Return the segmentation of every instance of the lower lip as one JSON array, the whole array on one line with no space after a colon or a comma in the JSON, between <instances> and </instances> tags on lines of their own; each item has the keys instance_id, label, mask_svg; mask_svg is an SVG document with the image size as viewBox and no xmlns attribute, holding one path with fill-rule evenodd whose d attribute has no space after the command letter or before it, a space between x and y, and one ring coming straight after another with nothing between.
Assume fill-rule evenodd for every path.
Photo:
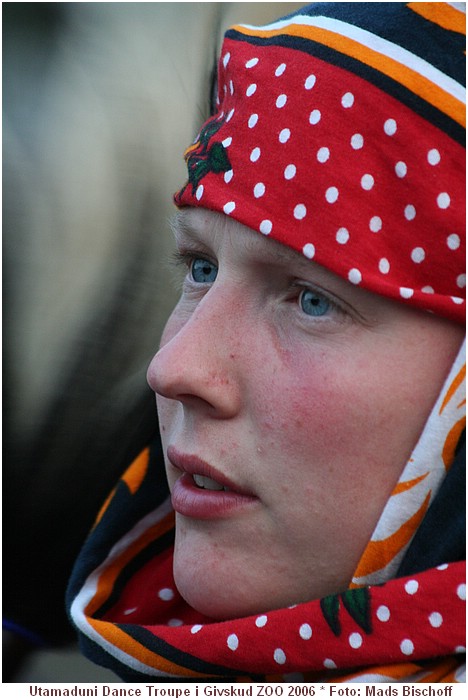
<instances>
[{"instance_id":1,"label":"lower lip","mask_svg":"<svg viewBox=\"0 0 468 700\"><path fill-rule=\"evenodd\" d=\"M176 512L187 517L206 520L221 518L232 515L234 511L250 506L258 500L256 498L231 491L218 491L205 489L197 487L190 474L184 473L175 483L172 492L172 505Z\"/></svg>"}]
</instances>

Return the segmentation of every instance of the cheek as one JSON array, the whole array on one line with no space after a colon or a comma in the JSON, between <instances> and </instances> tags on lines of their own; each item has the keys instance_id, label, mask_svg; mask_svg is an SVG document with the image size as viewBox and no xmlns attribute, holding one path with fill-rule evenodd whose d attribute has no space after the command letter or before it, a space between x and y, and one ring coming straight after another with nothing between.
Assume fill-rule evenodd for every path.
<instances>
[{"instance_id":1,"label":"cheek","mask_svg":"<svg viewBox=\"0 0 468 700\"><path fill-rule=\"evenodd\" d=\"M277 441L279 447L288 451L329 446L330 439L337 438L349 418L347 390L339 380L338 371L333 363L321 359L311 362L308 354L302 355L296 352L283 363L282 367L271 373L265 378L263 405L259 413L261 417L261 430L268 441Z\"/></svg>"},{"instance_id":2,"label":"cheek","mask_svg":"<svg viewBox=\"0 0 468 700\"><path fill-rule=\"evenodd\" d=\"M304 475L304 465L316 485L330 485L330 480L337 478L357 484L364 481L372 470L379 472L382 466L382 444L386 444L388 432L397 431L400 412L394 412L388 401L386 386L380 387L381 377L359 368L340 354L327 353L310 359L310 353L296 353L265 384L264 400L260 415L259 440L264 447L289 457L283 460L282 469L295 477L294 469ZM388 445L388 462L397 461L386 474L392 485L407 455L399 452L399 446ZM355 381L357 376L367 376L366 380Z\"/></svg>"}]
</instances>

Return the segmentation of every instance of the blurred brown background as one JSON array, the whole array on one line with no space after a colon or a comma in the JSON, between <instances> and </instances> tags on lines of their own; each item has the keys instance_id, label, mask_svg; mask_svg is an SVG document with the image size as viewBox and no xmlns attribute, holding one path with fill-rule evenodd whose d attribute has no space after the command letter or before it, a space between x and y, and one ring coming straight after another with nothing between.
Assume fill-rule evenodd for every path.
<instances>
[{"instance_id":1,"label":"blurred brown background","mask_svg":"<svg viewBox=\"0 0 468 700\"><path fill-rule=\"evenodd\" d=\"M211 71L223 30L234 22L265 23L292 11L303 3L152 2L146 3L3 3L3 283L4 321L3 615L10 623L4 637L3 682L105 682L119 679L79 657L64 609L65 587L75 558L98 509L121 472L155 431L154 398L146 385L145 372L176 296L167 259L172 242L167 222L172 212L171 194L186 180L182 153L208 112Z\"/></svg>"}]
</instances>

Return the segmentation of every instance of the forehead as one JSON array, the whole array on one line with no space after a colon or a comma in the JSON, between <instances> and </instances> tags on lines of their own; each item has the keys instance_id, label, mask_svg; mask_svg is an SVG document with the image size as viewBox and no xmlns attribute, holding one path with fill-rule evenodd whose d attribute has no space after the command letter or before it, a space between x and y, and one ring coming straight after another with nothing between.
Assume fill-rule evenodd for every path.
<instances>
[{"instance_id":1,"label":"forehead","mask_svg":"<svg viewBox=\"0 0 468 700\"><path fill-rule=\"evenodd\" d=\"M256 232L226 215L216 212L201 208L185 208L178 211L173 218L172 225L175 237L177 242L194 242L203 243L218 248L226 242L234 243L236 247L253 258L259 258L264 264L291 266L303 268L307 271L320 266L308 260L302 255L294 250L262 234ZM333 275L322 268L328 274Z\"/></svg>"}]
</instances>

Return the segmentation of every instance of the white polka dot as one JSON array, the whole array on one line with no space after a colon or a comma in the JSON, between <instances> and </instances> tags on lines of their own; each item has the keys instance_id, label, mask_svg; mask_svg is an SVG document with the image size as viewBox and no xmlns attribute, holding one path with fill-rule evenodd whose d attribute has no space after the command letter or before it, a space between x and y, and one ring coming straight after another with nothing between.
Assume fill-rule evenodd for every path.
<instances>
[{"instance_id":1,"label":"white polka dot","mask_svg":"<svg viewBox=\"0 0 468 700\"><path fill-rule=\"evenodd\" d=\"M286 128L283 128L279 135L279 141L284 144L288 141L291 135L290 129Z\"/></svg>"},{"instance_id":2,"label":"white polka dot","mask_svg":"<svg viewBox=\"0 0 468 700\"><path fill-rule=\"evenodd\" d=\"M174 596L174 591L170 588L164 588L160 590L159 589L158 596L161 600L168 601L172 600Z\"/></svg>"},{"instance_id":3,"label":"white polka dot","mask_svg":"<svg viewBox=\"0 0 468 700\"><path fill-rule=\"evenodd\" d=\"M326 147L321 147L317 152L317 159L320 163L324 163L328 160L330 156L330 152L328 148Z\"/></svg>"},{"instance_id":4,"label":"white polka dot","mask_svg":"<svg viewBox=\"0 0 468 700\"><path fill-rule=\"evenodd\" d=\"M272 222L269 220L263 220L260 224L260 225L259 229L262 234L267 235L271 232L272 228Z\"/></svg>"},{"instance_id":5,"label":"white polka dot","mask_svg":"<svg viewBox=\"0 0 468 700\"><path fill-rule=\"evenodd\" d=\"M421 263L425 258L425 251L422 247L417 247L412 250L411 254L411 258L414 263Z\"/></svg>"},{"instance_id":6,"label":"white polka dot","mask_svg":"<svg viewBox=\"0 0 468 700\"><path fill-rule=\"evenodd\" d=\"M313 73L307 77L305 81L304 86L306 90L309 90L313 88L316 82L316 77Z\"/></svg>"},{"instance_id":7,"label":"white polka dot","mask_svg":"<svg viewBox=\"0 0 468 700\"><path fill-rule=\"evenodd\" d=\"M312 629L310 625L306 623L305 623L300 626L299 633L300 637L304 640L309 640L312 636Z\"/></svg>"},{"instance_id":8,"label":"white polka dot","mask_svg":"<svg viewBox=\"0 0 468 700\"><path fill-rule=\"evenodd\" d=\"M387 274L390 270L390 264L387 258L381 258L379 262L379 271L383 274Z\"/></svg>"},{"instance_id":9,"label":"white polka dot","mask_svg":"<svg viewBox=\"0 0 468 700\"><path fill-rule=\"evenodd\" d=\"M129 608L125 610L124 611L123 615L129 615L136 611L137 611L138 608L136 607L131 607L133 608Z\"/></svg>"},{"instance_id":10,"label":"white polka dot","mask_svg":"<svg viewBox=\"0 0 468 700\"><path fill-rule=\"evenodd\" d=\"M414 645L412 641L408 639L406 639L401 642L400 647L401 650L403 654L407 655L411 655L414 651Z\"/></svg>"},{"instance_id":11,"label":"white polka dot","mask_svg":"<svg viewBox=\"0 0 468 700\"><path fill-rule=\"evenodd\" d=\"M229 122L232 118L235 112L235 110L233 107L229 112L226 118L226 122Z\"/></svg>"},{"instance_id":12,"label":"white polka dot","mask_svg":"<svg viewBox=\"0 0 468 700\"><path fill-rule=\"evenodd\" d=\"M449 566L448 563L444 563L439 565L436 567L437 570L442 571L447 570Z\"/></svg>"},{"instance_id":13,"label":"white polka dot","mask_svg":"<svg viewBox=\"0 0 468 700\"><path fill-rule=\"evenodd\" d=\"M203 184L202 184L198 186L198 187L195 194L197 200L200 201L201 197L202 198L204 190L204 188Z\"/></svg>"},{"instance_id":14,"label":"white polka dot","mask_svg":"<svg viewBox=\"0 0 468 700\"><path fill-rule=\"evenodd\" d=\"M338 189L335 187L329 187L326 192L325 195L327 202L331 203L335 203L338 199L339 193Z\"/></svg>"},{"instance_id":15,"label":"white polka dot","mask_svg":"<svg viewBox=\"0 0 468 700\"><path fill-rule=\"evenodd\" d=\"M286 662L286 656L283 650L279 648L276 648L274 652L274 659L277 664L282 665Z\"/></svg>"},{"instance_id":16,"label":"white polka dot","mask_svg":"<svg viewBox=\"0 0 468 700\"><path fill-rule=\"evenodd\" d=\"M351 92L347 92L342 96L341 103L344 108L349 108L353 106L354 102L354 96Z\"/></svg>"},{"instance_id":17,"label":"white polka dot","mask_svg":"<svg viewBox=\"0 0 468 700\"><path fill-rule=\"evenodd\" d=\"M379 232L382 228L382 220L379 216L376 216L372 217L369 223L369 227L371 231L375 233Z\"/></svg>"},{"instance_id":18,"label":"white polka dot","mask_svg":"<svg viewBox=\"0 0 468 700\"><path fill-rule=\"evenodd\" d=\"M296 167L294 164L290 164L285 168L284 173L284 178L288 180L290 180L294 178L296 174Z\"/></svg>"},{"instance_id":19,"label":"white polka dot","mask_svg":"<svg viewBox=\"0 0 468 700\"><path fill-rule=\"evenodd\" d=\"M358 269L354 268L349 271L348 276L348 280L354 284L359 284L362 280L362 275L361 273Z\"/></svg>"},{"instance_id":20,"label":"white polka dot","mask_svg":"<svg viewBox=\"0 0 468 700\"><path fill-rule=\"evenodd\" d=\"M454 234L450 234L447 238L447 246L452 250L457 250L460 246L460 238L457 234L453 233Z\"/></svg>"},{"instance_id":21,"label":"white polka dot","mask_svg":"<svg viewBox=\"0 0 468 700\"><path fill-rule=\"evenodd\" d=\"M384 605L380 605L376 612L376 615L380 622L387 622L390 618L390 611L388 607Z\"/></svg>"},{"instance_id":22,"label":"white polka dot","mask_svg":"<svg viewBox=\"0 0 468 700\"><path fill-rule=\"evenodd\" d=\"M258 114L254 113L249 117L248 124L249 128L252 128L257 124L258 120Z\"/></svg>"},{"instance_id":23,"label":"white polka dot","mask_svg":"<svg viewBox=\"0 0 468 700\"><path fill-rule=\"evenodd\" d=\"M323 666L328 669L336 669L337 667L336 663L331 659L330 658L326 658L323 663Z\"/></svg>"},{"instance_id":24,"label":"white polka dot","mask_svg":"<svg viewBox=\"0 0 468 700\"><path fill-rule=\"evenodd\" d=\"M223 65L226 69L226 67L230 59L230 53L228 52L224 55L223 60Z\"/></svg>"},{"instance_id":25,"label":"white polka dot","mask_svg":"<svg viewBox=\"0 0 468 700\"><path fill-rule=\"evenodd\" d=\"M437 200L437 204L439 208L444 209L448 208L450 206L450 202L451 200L449 194L445 192L438 194Z\"/></svg>"},{"instance_id":26,"label":"white polka dot","mask_svg":"<svg viewBox=\"0 0 468 700\"><path fill-rule=\"evenodd\" d=\"M303 246L303 252L304 256L310 259L314 258L315 252L315 247L312 243L308 243Z\"/></svg>"},{"instance_id":27,"label":"white polka dot","mask_svg":"<svg viewBox=\"0 0 468 700\"><path fill-rule=\"evenodd\" d=\"M173 618L169 620L167 624L171 627L178 627L183 625L184 624L182 620L175 618Z\"/></svg>"},{"instance_id":28,"label":"white polka dot","mask_svg":"<svg viewBox=\"0 0 468 700\"><path fill-rule=\"evenodd\" d=\"M230 94L233 95L234 93L234 85L232 80L230 80L229 85Z\"/></svg>"},{"instance_id":29,"label":"white polka dot","mask_svg":"<svg viewBox=\"0 0 468 700\"><path fill-rule=\"evenodd\" d=\"M225 204L223 208L224 213L228 215L232 213L235 209L235 202L231 201Z\"/></svg>"},{"instance_id":30,"label":"white polka dot","mask_svg":"<svg viewBox=\"0 0 468 700\"><path fill-rule=\"evenodd\" d=\"M438 164L439 163L441 158L440 154L438 150L434 148L428 151L427 158L429 164L434 166Z\"/></svg>"},{"instance_id":31,"label":"white polka dot","mask_svg":"<svg viewBox=\"0 0 468 700\"><path fill-rule=\"evenodd\" d=\"M224 182L227 184L232 180L233 176L233 170L231 169L224 173Z\"/></svg>"},{"instance_id":32,"label":"white polka dot","mask_svg":"<svg viewBox=\"0 0 468 700\"><path fill-rule=\"evenodd\" d=\"M261 628L263 628L267 623L267 619L268 619L266 615L262 615L258 617L255 622L256 627Z\"/></svg>"},{"instance_id":33,"label":"white polka dot","mask_svg":"<svg viewBox=\"0 0 468 700\"><path fill-rule=\"evenodd\" d=\"M434 289L430 286L426 286L421 289L421 290L423 293L430 294L434 294Z\"/></svg>"},{"instance_id":34,"label":"white polka dot","mask_svg":"<svg viewBox=\"0 0 468 700\"><path fill-rule=\"evenodd\" d=\"M309 120L310 125L315 125L319 122L321 118L321 114L320 110L316 109L310 113Z\"/></svg>"},{"instance_id":35,"label":"white polka dot","mask_svg":"<svg viewBox=\"0 0 468 700\"><path fill-rule=\"evenodd\" d=\"M350 140L351 145L354 150L358 150L362 148L364 143L364 139L362 135L358 133L355 133L351 138L351 142Z\"/></svg>"},{"instance_id":36,"label":"white polka dot","mask_svg":"<svg viewBox=\"0 0 468 700\"><path fill-rule=\"evenodd\" d=\"M396 133L397 129L397 124L395 120L393 119L389 119L385 121L384 126L384 131L387 135L392 136Z\"/></svg>"},{"instance_id":37,"label":"white polka dot","mask_svg":"<svg viewBox=\"0 0 468 700\"><path fill-rule=\"evenodd\" d=\"M413 296L414 292L413 288L400 287L399 292L401 297L405 299L409 299Z\"/></svg>"},{"instance_id":38,"label":"white polka dot","mask_svg":"<svg viewBox=\"0 0 468 700\"><path fill-rule=\"evenodd\" d=\"M361 647L362 645L362 640L363 642L362 636L358 633L355 632L350 635L348 639L349 644L352 648L357 649Z\"/></svg>"},{"instance_id":39,"label":"white polka dot","mask_svg":"<svg viewBox=\"0 0 468 700\"><path fill-rule=\"evenodd\" d=\"M374 185L374 179L372 175L370 174L365 174L361 179L361 186L363 189L368 191L372 189Z\"/></svg>"},{"instance_id":40,"label":"white polka dot","mask_svg":"<svg viewBox=\"0 0 468 700\"><path fill-rule=\"evenodd\" d=\"M429 615L429 622L432 627L437 628L441 626L443 622L443 618L441 614L438 612L434 612Z\"/></svg>"},{"instance_id":41,"label":"white polka dot","mask_svg":"<svg viewBox=\"0 0 468 700\"><path fill-rule=\"evenodd\" d=\"M197 625L192 626L191 631L192 634L195 634L199 632L203 627L203 625L199 624L195 624Z\"/></svg>"},{"instance_id":42,"label":"white polka dot","mask_svg":"<svg viewBox=\"0 0 468 700\"><path fill-rule=\"evenodd\" d=\"M277 67L275 71L275 75L276 77L280 77L284 72L286 68L286 64L284 62Z\"/></svg>"},{"instance_id":43,"label":"white polka dot","mask_svg":"<svg viewBox=\"0 0 468 700\"><path fill-rule=\"evenodd\" d=\"M260 182L255 185L254 190L254 194L255 198L259 198L263 196L265 192L265 187L264 183Z\"/></svg>"},{"instance_id":44,"label":"white polka dot","mask_svg":"<svg viewBox=\"0 0 468 700\"><path fill-rule=\"evenodd\" d=\"M301 220L305 217L307 212L306 208L304 204L297 204L294 209L294 216L297 220Z\"/></svg>"},{"instance_id":45,"label":"white polka dot","mask_svg":"<svg viewBox=\"0 0 468 700\"><path fill-rule=\"evenodd\" d=\"M227 639L227 645L229 649L233 651L237 650L239 643L239 642L238 638L236 634L230 634Z\"/></svg>"},{"instance_id":46,"label":"white polka dot","mask_svg":"<svg viewBox=\"0 0 468 700\"><path fill-rule=\"evenodd\" d=\"M466 600L466 585L464 582L457 587L457 594L458 598L462 600Z\"/></svg>"},{"instance_id":47,"label":"white polka dot","mask_svg":"<svg viewBox=\"0 0 468 700\"><path fill-rule=\"evenodd\" d=\"M452 302L458 305L459 305L463 304L465 300L463 298L452 296L451 298Z\"/></svg>"},{"instance_id":48,"label":"white polka dot","mask_svg":"<svg viewBox=\"0 0 468 700\"><path fill-rule=\"evenodd\" d=\"M407 164L402 161L400 161L396 163L395 167L395 171L396 175L400 178L404 178L406 176L407 172Z\"/></svg>"},{"instance_id":49,"label":"white polka dot","mask_svg":"<svg viewBox=\"0 0 468 700\"><path fill-rule=\"evenodd\" d=\"M246 91L246 96L250 97L251 96L256 92L257 86L255 83L253 83L249 85Z\"/></svg>"},{"instance_id":50,"label":"white polka dot","mask_svg":"<svg viewBox=\"0 0 468 700\"><path fill-rule=\"evenodd\" d=\"M259 147L255 147L252 151L250 155L250 160L253 162L257 162L260 157L261 151Z\"/></svg>"},{"instance_id":51,"label":"white polka dot","mask_svg":"<svg viewBox=\"0 0 468 700\"><path fill-rule=\"evenodd\" d=\"M456 283L459 288L465 288L466 284L466 274L461 274L457 277L456 282Z\"/></svg>"},{"instance_id":52,"label":"white polka dot","mask_svg":"<svg viewBox=\"0 0 468 700\"><path fill-rule=\"evenodd\" d=\"M222 141L222 145L226 148L230 146L232 143L232 137L227 137Z\"/></svg>"},{"instance_id":53,"label":"white polka dot","mask_svg":"<svg viewBox=\"0 0 468 700\"><path fill-rule=\"evenodd\" d=\"M251 68L257 65L259 61L260 60L256 57L254 57L246 62L245 66L247 67L245 68Z\"/></svg>"},{"instance_id":54,"label":"white polka dot","mask_svg":"<svg viewBox=\"0 0 468 700\"><path fill-rule=\"evenodd\" d=\"M413 220L415 218L416 214L416 210L414 206L415 205L408 204L405 208L404 212L405 218L409 221Z\"/></svg>"},{"instance_id":55,"label":"white polka dot","mask_svg":"<svg viewBox=\"0 0 468 700\"><path fill-rule=\"evenodd\" d=\"M418 581L413 579L406 582L404 587L406 592L410 595L414 595L417 591L419 587Z\"/></svg>"},{"instance_id":56,"label":"white polka dot","mask_svg":"<svg viewBox=\"0 0 468 700\"><path fill-rule=\"evenodd\" d=\"M277 108L281 108L284 107L287 101L287 96L284 94L280 94L282 95L279 95L276 101L276 106Z\"/></svg>"},{"instance_id":57,"label":"white polka dot","mask_svg":"<svg viewBox=\"0 0 468 700\"><path fill-rule=\"evenodd\" d=\"M342 227L337 231L336 236L336 238L337 242L343 245L347 243L350 237L349 232L346 228Z\"/></svg>"}]
</instances>

